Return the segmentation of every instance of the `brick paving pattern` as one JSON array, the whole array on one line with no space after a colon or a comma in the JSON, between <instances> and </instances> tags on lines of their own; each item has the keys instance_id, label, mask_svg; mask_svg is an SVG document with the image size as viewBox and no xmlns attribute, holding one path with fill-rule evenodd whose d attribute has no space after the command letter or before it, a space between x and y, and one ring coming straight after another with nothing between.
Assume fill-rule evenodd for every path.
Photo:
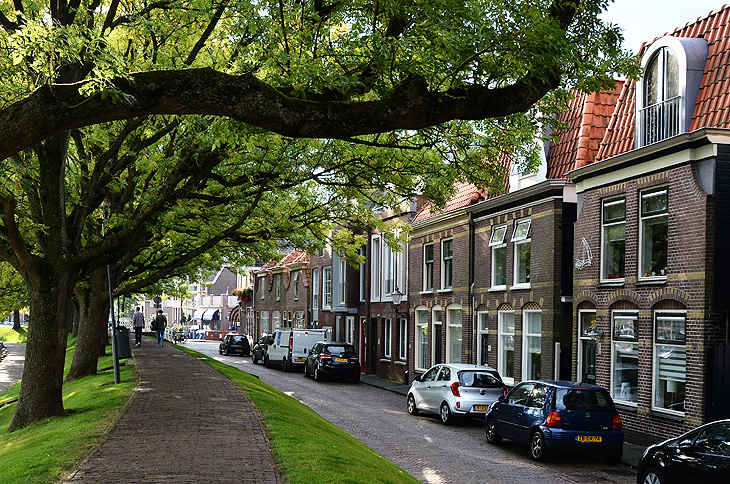
<instances>
[{"instance_id":1,"label":"brick paving pattern","mask_svg":"<svg viewBox=\"0 0 730 484\"><path fill-rule=\"evenodd\" d=\"M142 346L133 350L134 360L138 367L140 376L140 387L130 406L106 439L87 461L70 477L67 483L195 483L228 483L233 482L265 484L282 483L281 475L276 469L261 421L251 401L227 379L209 366L167 344L158 349L151 338L143 338Z\"/></svg>"}]
</instances>

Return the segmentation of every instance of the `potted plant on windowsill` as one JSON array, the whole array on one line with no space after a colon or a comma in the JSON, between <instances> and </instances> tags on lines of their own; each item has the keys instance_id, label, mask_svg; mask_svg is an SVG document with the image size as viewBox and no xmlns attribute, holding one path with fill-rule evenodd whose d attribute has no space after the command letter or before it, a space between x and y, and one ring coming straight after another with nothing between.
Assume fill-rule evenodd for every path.
<instances>
[{"instance_id":1,"label":"potted plant on windowsill","mask_svg":"<svg viewBox=\"0 0 730 484\"><path fill-rule=\"evenodd\" d=\"M233 292L232 290L232 295L238 296L239 300L243 301L247 301L251 299L252 295L252 288L236 288Z\"/></svg>"}]
</instances>

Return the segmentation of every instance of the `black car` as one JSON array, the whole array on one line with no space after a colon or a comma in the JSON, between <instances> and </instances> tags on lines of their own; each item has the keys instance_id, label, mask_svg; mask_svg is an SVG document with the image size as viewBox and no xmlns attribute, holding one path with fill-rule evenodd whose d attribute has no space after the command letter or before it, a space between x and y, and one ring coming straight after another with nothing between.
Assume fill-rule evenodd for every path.
<instances>
[{"instance_id":1,"label":"black car","mask_svg":"<svg viewBox=\"0 0 730 484\"><path fill-rule=\"evenodd\" d=\"M227 355L232 354L240 354L244 356L250 356L251 351L250 344L247 337L243 335L229 333L224 337L219 346L219 353Z\"/></svg>"},{"instance_id":2,"label":"black car","mask_svg":"<svg viewBox=\"0 0 730 484\"><path fill-rule=\"evenodd\" d=\"M264 334L252 348L252 359L253 363L258 363L259 361L263 361L269 345L273 343L274 339L272 334Z\"/></svg>"},{"instance_id":3,"label":"black car","mask_svg":"<svg viewBox=\"0 0 730 484\"><path fill-rule=\"evenodd\" d=\"M730 420L721 420L706 424L679 436L648 447L645 451L638 465L637 478L637 484L663 484L680 483L684 484L701 483L716 483L727 482L730 474Z\"/></svg>"},{"instance_id":4,"label":"black car","mask_svg":"<svg viewBox=\"0 0 730 484\"><path fill-rule=\"evenodd\" d=\"M351 379L355 383L360 382L360 363L353 345L349 343L321 341L314 345L308 354L304 367L304 373L306 377L313 373L315 381L320 381L326 377L335 377Z\"/></svg>"}]
</instances>

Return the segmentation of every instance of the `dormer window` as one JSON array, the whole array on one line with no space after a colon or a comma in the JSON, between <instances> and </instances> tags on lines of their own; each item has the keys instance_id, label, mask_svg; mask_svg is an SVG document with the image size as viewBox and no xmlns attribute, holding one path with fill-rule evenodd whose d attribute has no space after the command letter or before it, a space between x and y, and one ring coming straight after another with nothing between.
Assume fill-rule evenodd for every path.
<instances>
[{"instance_id":1,"label":"dormer window","mask_svg":"<svg viewBox=\"0 0 730 484\"><path fill-rule=\"evenodd\" d=\"M635 136L637 148L661 141L688 131L691 121L708 52L707 43L703 38L681 38L668 36L658 40L647 49L642 58L644 73L642 80L637 82L636 95L636 127Z\"/></svg>"}]
</instances>

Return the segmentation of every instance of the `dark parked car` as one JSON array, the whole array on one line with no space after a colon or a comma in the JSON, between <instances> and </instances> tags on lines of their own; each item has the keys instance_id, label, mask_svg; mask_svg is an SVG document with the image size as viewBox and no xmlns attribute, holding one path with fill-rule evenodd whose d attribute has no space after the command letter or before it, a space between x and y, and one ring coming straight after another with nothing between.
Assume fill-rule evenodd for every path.
<instances>
[{"instance_id":1,"label":"dark parked car","mask_svg":"<svg viewBox=\"0 0 730 484\"><path fill-rule=\"evenodd\" d=\"M529 444L531 457L537 461L543 461L550 450L572 450L598 454L609 463L617 463L622 457L624 436L621 419L608 392L603 387L566 381L526 381L518 384L505 396L500 398L491 405L486 417L486 439L491 444L498 444L503 437L520 443Z\"/></svg>"},{"instance_id":2,"label":"dark parked car","mask_svg":"<svg viewBox=\"0 0 730 484\"><path fill-rule=\"evenodd\" d=\"M240 354L244 356L250 356L251 349L250 348L250 344L247 337L243 335L229 333L224 338L219 345L219 353L227 355L232 354Z\"/></svg>"},{"instance_id":3,"label":"dark parked car","mask_svg":"<svg viewBox=\"0 0 730 484\"><path fill-rule=\"evenodd\" d=\"M259 361L263 361L269 345L273 343L273 334L265 334L260 337L257 343L253 346L252 351L252 359L253 363L258 363Z\"/></svg>"},{"instance_id":4,"label":"dark parked car","mask_svg":"<svg viewBox=\"0 0 730 484\"><path fill-rule=\"evenodd\" d=\"M361 374L360 362L353 345L348 343L343 343L324 341L320 341L315 344L309 352L304 367L304 373L306 377L313 373L315 381L320 381L326 377L337 377L350 379L357 384L360 380L360 372Z\"/></svg>"},{"instance_id":5,"label":"dark parked car","mask_svg":"<svg viewBox=\"0 0 730 484\"><path fill-rule=\"evenodd\" d=\"M727 482L730 478L730 420L722 420L703 425L682 435L648 447L645 451L638 465L637 478L637 484L665 484L680 483L684 484L703 483L716 483Z\"/></svg>"}]
</instances>

